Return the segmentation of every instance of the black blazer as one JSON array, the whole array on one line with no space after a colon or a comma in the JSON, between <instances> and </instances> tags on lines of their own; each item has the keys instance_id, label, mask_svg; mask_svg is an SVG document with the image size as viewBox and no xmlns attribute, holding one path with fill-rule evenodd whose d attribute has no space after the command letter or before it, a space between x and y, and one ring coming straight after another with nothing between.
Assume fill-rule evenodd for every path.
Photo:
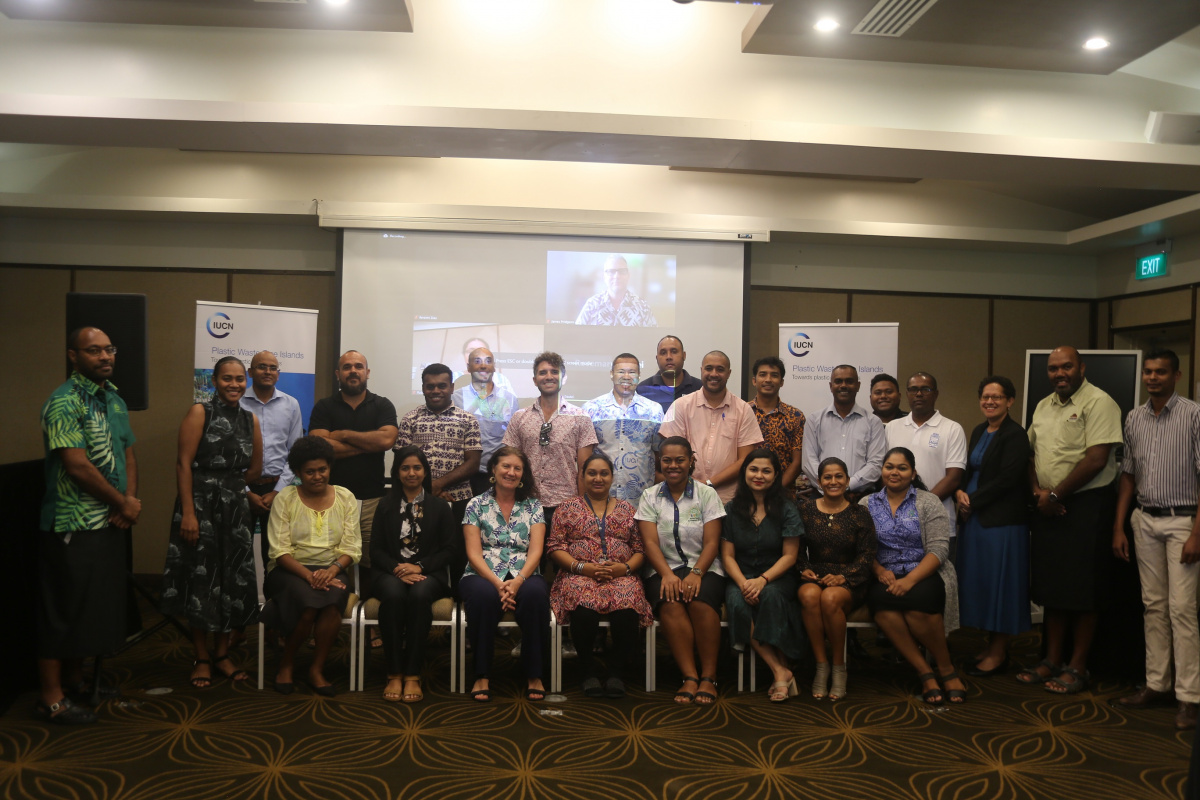
<instances>
[{"instance_id":1,"label":"black blazer","mask_svg":"<svg viewBox=\"0 0 1200 800\"><path fill-rule=\"evenodd\" d=\"M971 509L984 527L1028 524L1031 498L1029 486L1029 463L1031 452L1026 430L1008 416L997 431L983 458L979 471L978 488L970 496ZM968 458L987 428L986 421L973 430L968 448ZM966 486L973 472L969 462L962 486Z\"/></svg>"},{"instance_id":2,"label":"black blazer","mask_svg":"<svg viewBox=\"0 0 1200 800\"><path fill-rule=\"evenodd\" d=\"M463 546L463 536L449 503L426 492L420 505L422 513L417 538L416 557L402 559L400 541L401 529L400 504L402 497L398 492L389 492L378 504L373 523L370 545L372 567L392 572L401 561L420 563L423 574L449 581L449 568L460 556Z\"/></svg>"}]
</instances>

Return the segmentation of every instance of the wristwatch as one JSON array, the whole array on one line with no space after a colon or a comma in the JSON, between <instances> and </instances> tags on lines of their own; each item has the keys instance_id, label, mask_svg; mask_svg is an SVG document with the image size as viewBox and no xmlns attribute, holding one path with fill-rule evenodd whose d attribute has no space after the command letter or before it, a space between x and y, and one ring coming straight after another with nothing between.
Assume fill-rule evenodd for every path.
<instances>
[{"instance_id":1,"label":"wristwatch","mask_svg":"<svg viewBox=\"0 0 1200 800\"><path fill-rule=\"evenodd\" d=\"M1047 494L1051 500L1055 502L1061 502L1059 496L1052 490Z\"/></svg>"},{"instance_id":2,"label":"wristwatch","mask_svg":"<svg viewBox=\"0 0 1200 800\"><path fill-rule=\"evenodd\" d=\"M692 574L703 577L704 572L698 568L692 567L690 571Z\"/></svg>"}]
</instances>

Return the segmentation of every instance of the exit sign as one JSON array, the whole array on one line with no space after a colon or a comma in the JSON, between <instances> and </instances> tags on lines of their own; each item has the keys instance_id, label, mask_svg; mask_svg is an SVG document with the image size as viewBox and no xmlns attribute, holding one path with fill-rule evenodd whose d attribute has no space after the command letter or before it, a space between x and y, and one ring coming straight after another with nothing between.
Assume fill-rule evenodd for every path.
<instances>
[{"instance_id":1,"label":"exit sign","mask_svg":"<svg viewBox=\"0 0 1200 800\"><path fill-rule=\"evenodd\" d=\"M1168 274L1168 258L1166 253L1160 253L1142 257L1138 259L1134 278L1139 280L1153 278L1162 277Z\"/></svg>"}]
</instances>

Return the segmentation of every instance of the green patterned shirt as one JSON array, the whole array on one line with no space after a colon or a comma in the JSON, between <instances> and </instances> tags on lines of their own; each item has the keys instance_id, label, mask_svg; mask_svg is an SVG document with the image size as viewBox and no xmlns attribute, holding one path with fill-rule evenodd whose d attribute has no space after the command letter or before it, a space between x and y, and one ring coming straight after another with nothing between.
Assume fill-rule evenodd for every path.
<instances>
[{"instance_id":1,"label":"green patterned shirt","mask_svg":"<svg viewBox=\"0 0 1200 800\"><path fill-rule=\"evenodd\" d=\"M42 507L41 530L59 532L104 529L111 510L107 504L84 491L66 472L59 451L66 448L83 448L88 459L108 482L123 494L127 486L126 451L135 441L129 422L128 408L111 382L102 387L74 371L70 378L53 392L40 413L46 457L45 467L46 493Z\"/></svg>"}]
</instances>

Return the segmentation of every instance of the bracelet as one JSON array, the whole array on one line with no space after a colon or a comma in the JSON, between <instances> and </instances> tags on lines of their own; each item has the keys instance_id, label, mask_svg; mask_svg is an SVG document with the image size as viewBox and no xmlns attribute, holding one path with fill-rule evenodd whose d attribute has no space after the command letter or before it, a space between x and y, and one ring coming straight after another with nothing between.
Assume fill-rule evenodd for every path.
<instances>
[{"instance_id":1,"label":"bracelet","mask_svg":"<svg viewBox=\"0 0 1200 800\"><path fill-rule=\"evenodd\" d=\"M344 567L341 565L340 560L336 559L330 564L328 568L337 567L339 571L344 571Z\"/></svg>"},{"instance_id":2,"label":"bracelet","mask_svg":"<svg viewBox=\"0 0 1200 800\"><path fill-rule=\"evenodd\" d=\"M584 575L584 563L577 560L573 566L572 570L575 574L580 575Z\"/></svg>"}]
</instances>

